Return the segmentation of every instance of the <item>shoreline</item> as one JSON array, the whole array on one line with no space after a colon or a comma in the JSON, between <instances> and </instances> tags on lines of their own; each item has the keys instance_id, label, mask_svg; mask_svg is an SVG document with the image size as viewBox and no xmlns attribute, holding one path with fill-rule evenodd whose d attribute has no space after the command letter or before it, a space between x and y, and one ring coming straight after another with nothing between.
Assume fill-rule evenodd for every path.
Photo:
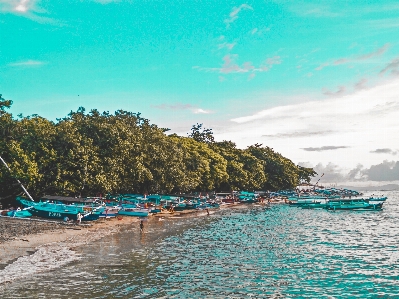
<instances>
[{"instance_id":1,"label":"shoreline","mask_svg":"<svg viewBox=\"0 0 399 299\"><path fill-rule=\"evenodd\" d=\"M77 253L76 248L101 239L107 236L115 234L140 221L138 217L134 217L124 216L120 221L116 218L105 219L103 218L97 221L79 224L72 224L55 221L45 221L38 219L17 219L9 217L0 217L0 224L8 223L28 225L32 230L32 223L45 223L34 228L32 233L26 234L17 234L3 241L4 228L0 241L0 288L16 279L40 272L48 271L62 266L71 262L83 258ZM209 215L205 210L189 210L171 214L167 213L156 214L150 217L151 221L157 219L158 221L189 218L200 218ZM244 209L253 205L244 204L230 204L223 205L218 209L209 209L210 216L226 209Z\"/></svg>"}]
</instances>

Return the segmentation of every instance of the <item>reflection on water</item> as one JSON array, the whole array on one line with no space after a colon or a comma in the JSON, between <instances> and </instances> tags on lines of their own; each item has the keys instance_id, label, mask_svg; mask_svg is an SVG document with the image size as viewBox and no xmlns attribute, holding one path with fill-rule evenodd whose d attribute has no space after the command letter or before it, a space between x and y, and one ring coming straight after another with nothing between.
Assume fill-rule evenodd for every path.
<instances>
[{"instance_id":1,"label":"reflection on water","mask_svg":"<svg viewBox=\"0 0 399 299\"><path fill-rule=\"evenodd\" d=\"M140 233L138 223L116 235L104 239L81 249L84 259L48 273L44 273L9 285L2 294L4 298L249 298L392 298L399 294L399 253L398 248L399 226L397 222L399 211L398 206L399 192L390 192L384 211L357 212L353 211L331 212L320 210L305 210L279 205L266 209L261 206L254 206L244 210L225 210L216 215L194 219L178 219L159 221L148 221L145 225L145 233Z\"/></svg>"}]
</instances>

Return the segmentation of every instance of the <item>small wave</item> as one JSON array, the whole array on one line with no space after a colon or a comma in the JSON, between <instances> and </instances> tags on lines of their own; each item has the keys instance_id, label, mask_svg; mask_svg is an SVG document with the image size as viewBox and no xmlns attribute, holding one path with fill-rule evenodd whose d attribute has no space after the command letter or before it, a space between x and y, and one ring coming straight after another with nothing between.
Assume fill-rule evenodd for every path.
<instances>
[{"instance_id":1,"label":"small wave","mask_svg":"<svg viewBox=\"0 0 399 299\"><path fill-rule=\"evenodd\" d=\"M18 258L15 262L5 267L0 273L0 284L2 284L40 272L47 271L57 268L80 258L74 251L60 244L46 244L38 247L34 254Z\"/></svg>"},{"instance_id":2,"label":"small wave","mask_svg":"<svg viewBox=\"0 0 399 299\"><path fill-rule=\"evenodd\" d=\"M73 261L81 259L81 256L74 251L74 248L81 246L102 238L118 231L118 227L106 228L88 231L83 234L76 235L69 238L65 241L51 243L39 246L36 248L34 253L30 255L20 257L0 271L0 288L6 284L18 279L38 273L52 270L63 266Z\"/></svg>"}]
</instances>

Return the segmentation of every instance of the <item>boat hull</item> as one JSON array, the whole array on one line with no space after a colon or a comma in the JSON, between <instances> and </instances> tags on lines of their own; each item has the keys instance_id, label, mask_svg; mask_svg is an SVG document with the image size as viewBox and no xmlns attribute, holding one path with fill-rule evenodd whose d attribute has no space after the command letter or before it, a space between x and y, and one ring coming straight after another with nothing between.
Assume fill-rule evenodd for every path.
<instances>
[{"instance_id":1,"label":"boat hull","mask_svg":"<svg viewBox=\"0 0 399 299\"><path fill-rule=\"evenodd\" d=\"M50 209L43 209L38 207L34 207L29 211L31 211L32 215L43 218L50 219L62 219L62 221L66 217L70 220L78 221L77 220L77 216L79 212L74 211ZM87 213L85 214L81 213L83 216L81 220L84 221L94 221L99 219L100 213Z\"/></svg>"},{"instance_id":2,"label":"boat hull","mask_svg":"<svg viewBox=\"0 0 399 299\"><path fill-rule=\"evenodd\" d=\"M15 210L7 212L7 216L11 217L22 218L27 218L32 216L32 215L29 211L25 210Z\"/></svg>"},{"instance_id":3,"label":"boat hull","mask_svg":"<svg viewBox=\"0 0 399 299\"><path fill-rule=\"evenodd\" d=\"M326 208L329 210L372 210L381 210L382 208L382 203L378 203L380 204L362 204L364 205L359 204L355 204L351 205L352 204L336 205L328 205Z\"/></svg>"},{"instance_id":4,"label":"boat hull","mask_svg":"<svg viewBox=\"0 0 399 299\"><path fill-rule=\"evenodd\" d=\"M147 217L149 213L148 210L141 210L127 209L123 209L118 212L118 215L128 216L135 217Z\"/></svg>"}]
</instances>

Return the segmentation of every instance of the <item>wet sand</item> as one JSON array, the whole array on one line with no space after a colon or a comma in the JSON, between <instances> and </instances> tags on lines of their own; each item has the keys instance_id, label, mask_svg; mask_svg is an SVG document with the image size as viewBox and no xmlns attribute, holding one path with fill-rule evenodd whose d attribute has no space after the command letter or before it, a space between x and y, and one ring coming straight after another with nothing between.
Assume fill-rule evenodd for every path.
<instances>
[{"instance_id":1,"label":"wet sand","mask_svg":"<svg viewBox=\"0 0 399 299\"><path fill-rule=\"evenodd\" d=\"M72 224L66 224L62 222L54 221L46 221L0 217L0 264L2 267L11 261L23 256L29 255L36 251L38 246L44 245L52 243L63 242L69 244L74 248L75 239L79 237L83 238L87 235L97 235L96 239L108 234L127 224L139 221L136 217L125 217L121 220L114 218L108 220L102 219L92 223Z\"/></svg>"},{"instance_id":2,"label":"wet sand","mask_svg":"<svg viewBox=\"0 0 399 299\"><path fill-rule=\"evenodd\" d=\"M67 224L55 221L38 221L0 217L0 228L4 228L0 233L0 286L5 283L10 282L21 277L33 274L39 272L47 271L61 266L81 258L78 252L82 251L76 249L113 234L126 230L137 230L136 224L140 221L138 217L129 217L125 216L120 221L116 218L112 218L108 220L102 219L94 222L82 223L81 225L73 224ZM157 214L153 216L148 216L151 222L173 221L174 219L201 218L208 215L207 211L203 210L190 210L182 212L176 212L172 214ZM219 213L227 208L230 209L244 209L249 207L245 204L235 204L233 205L222 205L220 209L210 209L209 214Z\"/></svg>"}]
</instances>

